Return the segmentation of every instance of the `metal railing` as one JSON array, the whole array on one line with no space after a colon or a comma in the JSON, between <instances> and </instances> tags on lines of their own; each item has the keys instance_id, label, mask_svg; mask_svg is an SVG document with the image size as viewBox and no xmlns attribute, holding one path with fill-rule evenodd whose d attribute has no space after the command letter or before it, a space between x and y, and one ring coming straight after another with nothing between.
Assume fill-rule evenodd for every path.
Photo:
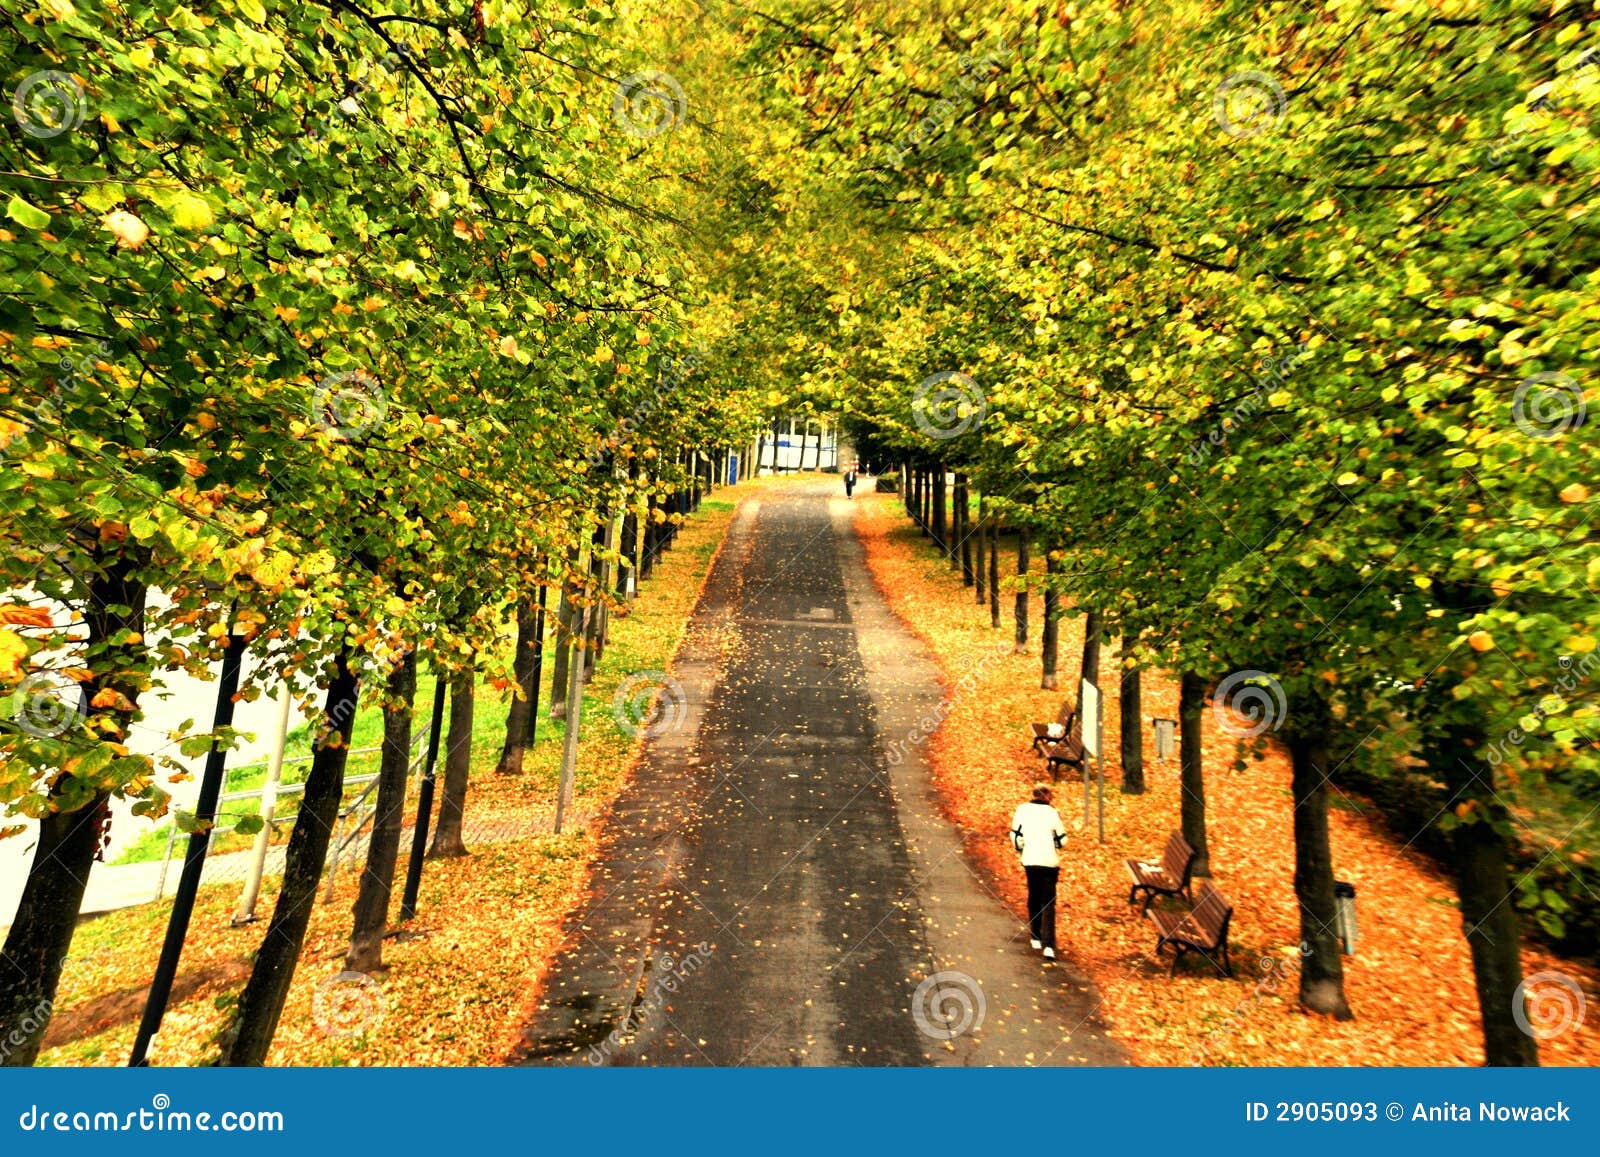
<instances>
[{"instance_id":1,"label":"metal railing","mask_svg":"<svg viewBox=\"0 0 1600 1157\"><path fill-rule=\"evenodd\" d=\"M351 803L340 810L334 829L337 834L338 823L354 817L354 822L343 838L335 841L328 863L325 891L325 901L332 901L337 868L345 850L359 838L366 825L376 816L377 808L376 798L367 803L369 797L375 797L379 777L375 774L358 778L367 784ZM414 774L420 774L426 753L428 734L425 727L414 742L412 755L407 768L407 778Z\"/></svg>"},{"instance_id":2,"label":"metal railing","mask_svg":"<svg viewBox=\"0 0 1600 1157\"><path fill-rule=\"evenodd\" d=\"M367 800L375 791L379 773L374 772L344 779L345 789L358 787L362 789L351 803L341 807L336 825L361 811L365 811L354 828L335 844L327 869L328 887L330 895L334 876L340 858L375 812L375 802L368 804ZM276 799L303 794L306 783L300 782L265 784L255 788L222 793L219 797L219 811L227 805L251 800L262 801L270 790ZM163 899L170 866L174 856L179 828L174 821L169 828L153 901ZM418 772L425 755L428 731L424 727L412 745L412 756L408 764L408 777ZM381 753L381 745L352 749L349 753L351 757ZM283 766L310 762L312 754L296 756L284 756ZM238 766L234 772L267 767L269 760L260 760ZM208 835L207 856L212 855L211 838L217 833L214 827Z\"/></svg>"}]
</instances>

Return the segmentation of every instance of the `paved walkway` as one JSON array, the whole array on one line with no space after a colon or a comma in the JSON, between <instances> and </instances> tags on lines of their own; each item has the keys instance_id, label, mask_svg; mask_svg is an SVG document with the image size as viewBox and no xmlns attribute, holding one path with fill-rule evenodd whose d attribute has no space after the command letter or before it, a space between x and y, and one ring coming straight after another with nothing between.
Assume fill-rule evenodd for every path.
<instances>
[{"instance_id":1,"label":"paved walkway","mask_svg":"<svg viewBox=\"0 0 1600 1157\"><path fill-rule=\"evenodd\" d=\"M568 948L555 960L540 1007L524 1034L527 1063L743 1065L1121 1064L1127 1059L1094 1019L1099 996L1065 961L1048 967L1028 948L1026 929L992 896L964 858L959 835L941 815L915 736L942 696L930 656L893 616L872 584L838 483L801 482L742 508L696 612L675 671L689 706L676 729L655 739L609 821L588 906L568 923Z\"/></svg>"}]
</instances>

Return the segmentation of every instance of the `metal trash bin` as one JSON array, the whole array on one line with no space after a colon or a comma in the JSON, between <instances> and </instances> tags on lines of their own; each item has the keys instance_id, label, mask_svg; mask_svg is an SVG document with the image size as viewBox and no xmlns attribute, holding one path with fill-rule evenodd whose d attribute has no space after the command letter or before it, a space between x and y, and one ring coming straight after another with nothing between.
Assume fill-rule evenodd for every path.
<instances>
[{"instance_id":1,"label":"metal trash bin","mask_svg":"<svg viewBox=\"0 0 1600 1157\"><path fill-rule=\"evenodd\" d=\"M1335 923L1338 934L1342 942L1343 955L1353 955L1357 944L1358 936L1358 928L1356 908L1356 889L1352 883L1336 880L1334 884L1334 892L1336 904Z\"/></svg>"},{"instance_id":2,"label":"metal trash bin","mask_svg":"<svg viewBox=\"0 0 1600 1157\"><path fill-rule=\"evenodd\" d=\"M1162 718L1152 718L1155 738L1156 757L1158 761L1164 762L1172 758L1176 750L1176 741L1177 720Z\"/></svg>"}]
</instances>

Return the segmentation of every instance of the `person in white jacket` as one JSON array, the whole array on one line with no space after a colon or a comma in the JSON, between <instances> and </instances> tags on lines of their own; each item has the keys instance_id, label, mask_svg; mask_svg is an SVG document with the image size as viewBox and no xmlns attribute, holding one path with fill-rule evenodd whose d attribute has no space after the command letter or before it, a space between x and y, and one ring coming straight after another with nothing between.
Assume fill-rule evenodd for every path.
<instances>
[{"instance_id":1,"label":"person in white jacket","mask_svg":"<svg viewBox=\"0 0 1600 1157\"><path fill-rule=\"evenodd\" d=\"M1021 859L1027 882L1027 901L1032 949L1042 949L1045 959L1055 959L1055 911L1059 864L1058 854L1066 839L1066 833L1058 813L1052 805L1052 792L1049 785L1041 783L1034 786L1031 801L1020 804L1014 814L1010 836Z\"/></svg>"}]
</instances>

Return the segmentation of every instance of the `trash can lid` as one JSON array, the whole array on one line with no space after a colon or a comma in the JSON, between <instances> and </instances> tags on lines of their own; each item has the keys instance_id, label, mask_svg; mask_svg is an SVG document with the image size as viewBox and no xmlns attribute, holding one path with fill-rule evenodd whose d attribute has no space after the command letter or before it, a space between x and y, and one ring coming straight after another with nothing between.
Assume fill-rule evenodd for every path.
<instances>
[{"instance_id":1,"label":"trash can lid","mask_svg":"<svg viewBox=\"0 0 1600 1157\"><path fill-rule=\"evenodd\" d=\"M1334 883L1334 893L1336 897L1343 898L1354 898L1356 894L1356 890L1353 884L1345 881L1340 881L1336 880Z\"/></svg>"}]
</instances>

